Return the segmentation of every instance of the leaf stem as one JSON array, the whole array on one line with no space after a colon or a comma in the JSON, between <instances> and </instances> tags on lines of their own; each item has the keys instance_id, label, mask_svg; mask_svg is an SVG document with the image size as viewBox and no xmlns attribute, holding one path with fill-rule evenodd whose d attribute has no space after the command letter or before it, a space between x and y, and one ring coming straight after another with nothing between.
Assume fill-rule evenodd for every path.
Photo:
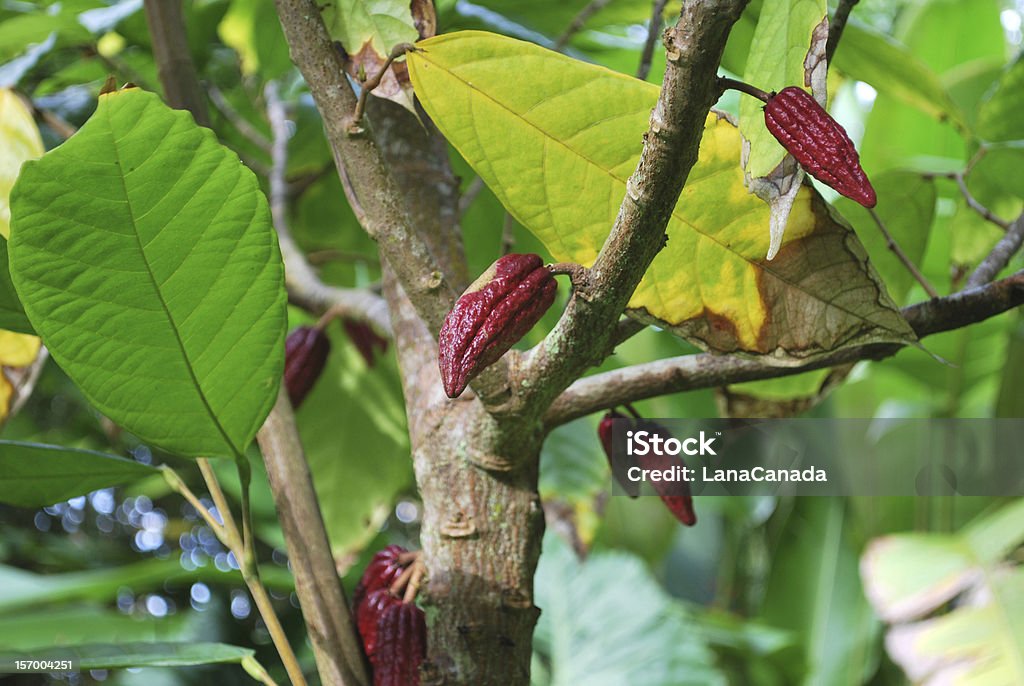
<instances>
[{"instance_id":1,"label":"leaf stem","mask_svg":"<svg viewBox=\"0 0 1024 686\"><path fill-rule=\"evenodd\" d=\"M901 248L887 229L884 224L881 218L873 208L868 208L868 211L885 239L888 247L923 288L930 298L934 299L939 297L939 294L927 279L913 263Z\"/></svg>"},{"instance_id":2,"label":"leaf stem","mask_svg":"<svg viewBox=\"0 0 1024 686\"><path fill-rule=\"evenodd\" d=\"M361 82L361 89L354 112L350 120L348 128L350 133L358 133L362 131L360 124L364 113L367 99L370 93L379 85L385 74L395 60L409 52L418 50L412 43L400 43L392 49L382 66L374 76Z\"/></svg>"},{"instance_id":3,"label":"leaf stem","mask_svg":"<svg viewBox=\"0 0 1024 686\"><path fill-rule=\"evenodd\" d=\"M773 97L774 93L769 93L750 84L734 79L719 76L717 80L718 85L721 91L728 89L736 90L752 96L766 103Z\"/></svg>"}]
</instances>

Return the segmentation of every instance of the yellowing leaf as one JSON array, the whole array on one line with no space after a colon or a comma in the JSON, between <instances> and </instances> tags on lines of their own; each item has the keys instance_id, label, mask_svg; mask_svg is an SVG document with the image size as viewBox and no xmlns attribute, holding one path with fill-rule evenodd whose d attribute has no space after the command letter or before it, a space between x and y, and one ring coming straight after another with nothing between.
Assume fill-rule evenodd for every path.
<instances>
[{"instance_id":1,"label":"yellowing leaf","mask_svg":"<svg viewBox=\"0 0 1024 686\"><path fill-rule=\"evenodd\" d=\"M699 161L691 173L669 223L667 245L655 259L628 305L640 315L711 350L769 353L781 364L839 347L871 341L906 341L914 336L877 279L857 238L812 188L802 188L796 199L782 249L772 263L764 261L768 242L768 206L746 192L739 163L741 144L738 129L723 117L711 113L706 121ZM558 260L591 264L613 224L625 191L625 181L636 165L658 89L652 85L519 41L480 32L459 32L420 42L421 51L409 56L410 72L417 94L429 114L520 223L529 228Z\"/></svg>"},{"instance_id":2,"label":"yellowing leaf","mask_svg":"<svg viewBox=\"0 0 1024 686\"><path fill-rule=\"evenodd\" d=\"M17 367L30 365L37 356L41 346L41 340L35 336L0 330L0 365Z\"/></svg>"},{"instance_id":3,"label":"yellowing leaf","mask_svg":"<svg viewBox=\"0 0 1024 686\"><path fill-rule=\"evenodd\" d=\"M40 134L31 113L18 96L8 89L0 89L0 234L6 239L9 235L10 210L9 203L9 195L23 162L42 156L44 149Z\"/></svg>"}]
</instances>

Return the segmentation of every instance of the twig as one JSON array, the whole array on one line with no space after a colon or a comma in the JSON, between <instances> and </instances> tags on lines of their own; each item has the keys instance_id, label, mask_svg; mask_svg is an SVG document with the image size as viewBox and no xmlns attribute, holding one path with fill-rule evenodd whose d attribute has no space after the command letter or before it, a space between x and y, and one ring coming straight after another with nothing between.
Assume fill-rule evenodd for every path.
<instances>
[{"instance_id":1,"label":"twig","mask_svg":"<svg viewBox=\"0 0 1024 686\"><path fill-rule=\"evenodd\" d=\"M829 31L826 46L826 59L831 64L840 39L843 31L854 6L858 4L859 0L840 0L835 13L832 18L829 24Z\"/></svg>"},{"instance_id":2,"label":"twig","mask_svg":"<svg viewBox=\"0 0 1024 686\"><path fill-rule=\"evenodd\" d=\"M464 215L479 194L485 186L482 177L477 176L469 185L459 199L458 212L460 218Z\"/></svg>"},{"instance_id":3,"label":"twig","mask_svg":"<svg viewBox=\"0 0 1024 686\"><path fill-rule=\"evenodd\" d=\"M707 353L670 358L593 375L576 381L552 405L545 418L545 424L550 428L603 409L666 394L723 386L749 381L777 378L869 359L882 359L898 352L903 346L896 344L873 344L842 349L816 358L806 364L795 367L780 367L755 359ZM979 322L1024 304L1024 269L1005 279L904 308L902 312L919 338Z\"/></svg>"},{"instance_id":4,"label":"twig","mask_svg":"<svg viewBox=\"0 0 1024 686\"><path fill-rule=\"evenodd\" d=\"M172 108L189 110L199 125L209 127L210 122L205 100L191 56L187 40L181 0L144 0L145 11L153 45L153 53L166 100Z\"/></svg>"},{"instance_id":5,"label":"twig","mask_svg":"<svg viewBox=\"0 0 1024 686\"><path fill-rule=\"evenodd\" d=\"M504 212L501 239L500 252L503 256L511 253L515 245L515 233L516 219L508 212Z\"/></svg>"},{"instance_id":6,"label":"twig","mask_svg":"<svg viewBox=\"0 0 1024 686\"><path fill-rule=\"evenodd\" d=\"M1009 226L1009 222L998 217L992 213L989 209L974 198L967 185L964 173L956 173L953 177L968 206L988 221L1000 227L1005 231Z\"/></svg>"},{"instance_id":7,"label":"twig","mask_svg":"<svg viewBox=\"0 0 1024 686\"><path fill-rule=\"evenodd\" d=\"M1021 214L1008 228L1004 236L998 241L989 254L979 265L967 280L965 287L969 289L981 286L990 281L1007 266L1012 258L1021 248L1024 243L1024 214Z\"/></svg>"},{"instance_id":8,"label":"twig","mask_svg":"<svg viewBox=\"0 0 1024 686\"><path fill-rule=\"evenodd\" d=\"M286 112L275 81L269 81L264 92L272 135L271 154L272 166L268 175L271 213L285 265L286 279L290 301L318 315L330 309L343 311L345 315L371 323L381 333L390 336L391 328L386 305L381 297L363 289L348 289L325 285L319 278L291 236L288 218L288 190L286 178L288 131Z\"/></svg>"},{"instance_id":9,"label":"twig","mask_svg":"<svg viewBox=\"0 0 1024 686\"><path fill-rule=\"evenodd\" d=\"M269 153L271 146L271 141L258 129L240 114L236 108L229 102L218 87L212 85L207 88L210 99L216 108L232 126L248 140L261 149Z\"/></svg>"},{"instance_id":10,"label":"twig","mask_svg":"<svg viewBox=\"0 0 1024 686\"><path fill-rule=\"evenodd\" d=\"M568 275L575 291L585 286L588 277L588 270L580 264L572 263L553 263L546 266L553 275Z\"/></svg>"},{"instance_id":11,"label":"twig","mask_svg":"<svg viewBox=\"0 0 1024 686\"><path fill-rule=\"evenodd\" d=\"M343 686L366 686L370 685L369 672L351 613L339 580L312 480L295 424L286 389L282 385L276 404L257 436L267 470L268 477L289 552L290 565L296 581L296 587L322 683Z\"/></svg>"},{"instance_id":12,"label":"twig","mask_svg":"<svg viewBox=\"0 0 1024 686\"><path fill-rule=\"evenodd\" d=\"M642 52L639 66L636 75L639 80L646 80L650 72L655 48L657 43L657 39L662 30L664 13L668 0L653 0L652 12L648 28L648 32Z\"/></svg>"},{"instance_id":13,"label":"twig","mask_svg":"<svg viewBox=\"0 0 1024 686\"><path fill-rule=\"evenodd\" d=\"M369 94L379 85L385 74L397 58L417 49L412 43L400 43L393 48L387 57L383 65L373 77L361 83L361 89L354 112L351 117L349 125L350 132L358 132L362 130L361 123Z\"/></svg>"},{"instance_id":14,"label":"twig","mask_svg":"<svg viewBox=\"0 0 1024 686\"><path fill-rule=\"evenodd\" d=\"M893 237L884 224L881 218L873 208L868 208L868 211L885 239L888 247L923 288L928 295L932 298L936 298L940 295L927 279L913 263L898 244Z\"/></svg>"},{"instance_id":15,"label":"twig","mask_svg":"<svg viewBox=\"0 0 1024 686\"><path fill-rule=\"evenodd\" d=\"M266 589L260 580L258 567L252 557L247 558L242 540L216 476L207 460L200 458L199 466L222 521L218 522L173 469L166 466L161 467L164 478L174 491L183 496L197 511L220 541L234 556L239 565L241 574L267 628L284 665L293 686L305 686L306 682L301 668L273 607Z\"/></svg>"},{"instance_id":16,"label":"twig","mask_svg":"<svg viewBox=\"0 0 1024 686\"><path fill-rule=\"evenodd\" d=\"M562 51L574 35L582 30L587 21L611 2L611 0L591 0L574 18L566 30L557 40L553 48L555 51Z\"/></svg>"},{"instance_id":17,"label":"twig","mask_svg":"<svg viewBox=\"0 0 1024 686\"><path fill-rule=\"evenodd\" d=\"M725 77L718 76L717 81L719 92L729 89L733 89L750 95L766 103L771 99L772 95L765 91L745 82Z\"/></svg>"}]
</instances>

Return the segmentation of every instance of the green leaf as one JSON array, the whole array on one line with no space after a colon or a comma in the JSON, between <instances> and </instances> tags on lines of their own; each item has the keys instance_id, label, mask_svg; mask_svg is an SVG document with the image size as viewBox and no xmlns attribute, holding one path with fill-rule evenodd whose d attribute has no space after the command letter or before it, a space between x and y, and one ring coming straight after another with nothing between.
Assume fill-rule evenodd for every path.
<instances>
[{"instance_id":1,"label":"green leaf","mask_svg":"<svg viewBox=\"0 0 1024 686\"><path fill-rule=\"evenodd\" d=\"M169 109L152 93L131 89L101 96L97 111L70 141L25 166L12 193L11 275L29 319L58 363L98 409L116 423L155 445L186 456L242 456L274 401L282 373L286 298L283 286L283 266L264 197L253 174L206 129L197 126L189 114Z\"/></svg>"},{"instance_id":2,"label":"green leaf","mask_svg":"<svg viewBox=\"0 0 1024 686\"><path fill-rule=\"evenodd\" d=\"M17 295L10 277L7 240L0 238L0 328L21 333L35 333L25 314L20 300Z\"/></svg>"},{"instance_id":3,"label":"green leaf","mask_svg":"<svg viewBox=\"0 0 1024 686\"><path fill-rule=\"evenodd\" d=\"M873 181L879 198L876 212L895 241L913 264L919 267L925 253L935 213L937 195L934 182L916 173L891 171L877 175ZM897 302L903 302L916 281L907 268L888 247L888 243L868 211L857 203L845 198L838 198L834 204L852 224L870 256L872 263L882 277L889 293Z\"/></svg>"},{"instance_id":4,"label":"green leaf","mask_svg":"<svg viewBox=\"0 0 1024 686\"><path fill-rule=\"evenodd\" d=\"M880 93L906 104L939 121L951 121L962 126L966 125L963 114L953 101L939 79L937 74L904 46L889 36L856 22L848 22L845 28L834 58L834 67L848 77L868 83Z\"/></svg>"},{"instance_id":5,"label":"green leaf","mask_svg":"<svg viewBox=\"0 0 1024 686\"><path fill-rule=\"evenodd\" d=\"M82 670L91 670L142 667L174 667L221 663L241 663L254 655L254 650L221 643L158 643L145 643L87 644L71 646L58 646L31 652L31 660L44 660L77 659ZM0 653L0 663L7 664L16 659L26 659L27 655L15 653Z\"/></svg>"},{"instance_id":6,"label":"green leaf","mask_svg":"<svg viewBox=\"0 0 1024 686\"><path fill-rule=\"evenodd\" d=\"M779 91L788 86L810 86L805 75L805 59L812 42L812 34L815 28L826 16L826 0L784 0L764 3L751 44L743 80L765 91ZM762 101L748 96L740 99L740 127L745 139L750 141L751 153L745 170L753 177L765 177L785 158L786 152L765 126Z\"/></svg>"},{"instance_id":7,"label":"green leaf","mask_svg":"<svg viewBox=\"0 0 1024 686\"><path fill-rule=\"evenodd\" d=\"M87 450L0 440L0 502L23 507L46 506L102 488L128 483L154 474L157 470L153 467L130 460Z\"/></svg>"},{"instance_id":8,"label":"green leaf","mask_svg":"<svg viewBox=\"0 0 1024 686\"><path fill-rule=\"evenodd\" d=\"M534 639L535 686L620 686L627 683L636 686L709 686L726 683L724 676L715 668L713 656L699 635L695 633L684 609L670 599L651 577L641 561L634 556L620 553L596 553L581 564L557 536L548 534L545 541L536 579L536 601L542 611Z\"/></svg>"},{"instance_id":9,"label":"green leaf","mask_svg":"<svg viewBox=\"0 0 1024 686\"><path fill-rule=\"evenodd\" d=\"M867 596L882 619L894 624L885 640L889 653L915 683L940 682L972 684L1024 684L1024 573L1019 566L1008 569L1004 558L1024 543L1024 499L1020 499L968 525L958 534L896 534L872 540L862 558L861 565ZM961 598L950 610L937 616L932 613L957 596Z\"/></svg>"},{"instance_id":10,"label":"green leaf","mask_svg":"<svg viewBox=\"0 0 1024 686\"><path fill-rule=\"evenodd\" d=\"M746 192L739 163L741 142L737 129L714 113L707 119L698 163L693 169L668 226L668 244L656 257L628 307L704 347L720 351L770 352L781 361L870 340L906 340L912 333L880 287L854 234L837 221L818 194L805 187L797 197L781 252L771 263L763 259L768 247L768 206ZM419 99L435 122L519 222L540 238L556 260L591 264L615 221L629 174L634 170L658 88L526 43L477 31L443 35L420 43L423 50L409 56L410 71ZM819 324L826 318L836 326L827 332Z\"/></svg>"},{"instance_id":11,"label":"green leaf","mask_svg":"<svg viewBox=\"0 0 1024 686\"><path fill-rule=\"evenodd\" d=\"M107 643L146 640L183 640L189 637L189 619L197 619L194 615L179 613L163 618L149 617L143 618L105 609L97 604L37 608L31 612L0 614L0 642L6 650L27 650L50 647L56 645L70 645L100 642Z\"/></svg>"},{"instance_id":12,"label":"green leaf","mask_svg":"<svg viewBox=\"0 0 1024 686\"><path fill-rule=\"evenodd\" d=\"M977 127L978 134L983 140L996 141L1018 140L1024 139L1024 119L1020 116L1024 103L1024 56L1020 56L1000 76L995 87L983 101L980 108Z\"/></svg>"},{"instance_id":13,"label":"green leaf","mask_svg":"<svg viewBox=\"0 0 1024 686\"><path fill-rule=\"evenodd\" d=\"M801 637L806 667L803 684L858 685L865 683L877 667L878 657L877 637L880 627L863 595L857 567L858 544L851 532L851 520L841 498L795 498L795 511L778 536L778 547L772 552L773 566L764 597L763 620L792 631Z\"/></svg>"}]
</instances>

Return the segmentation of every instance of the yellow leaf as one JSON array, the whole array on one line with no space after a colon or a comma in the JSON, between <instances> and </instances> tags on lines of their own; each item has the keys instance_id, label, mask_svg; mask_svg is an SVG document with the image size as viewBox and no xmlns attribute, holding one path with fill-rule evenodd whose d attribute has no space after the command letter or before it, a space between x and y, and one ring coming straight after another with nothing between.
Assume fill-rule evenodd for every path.
<instances>
[{"instance_id":1,"label":"yellow leaf","mask_svg":"<svg viewBox=\"0 0 1024 686\"><path fill-rule=\"evenodd\" d=\"M42 345L39 338L32 335L16 333L0 329L0 366L19 367L30 365L36 358Z\"/></svg>"},{"instance_id":2,"label":"yellow leaf","mask_svg":"<svg viewBox=\"0 0 1024 686\"><path fill-rule=\"evenodd\" d=\"M31 113L19 97L9 89L0 89L0 234L6 239L9 235L10 210L9 203L9 195L23 162L39 157L43 154L44 149L40 134Z\"/></svg>"}]
</instances>

